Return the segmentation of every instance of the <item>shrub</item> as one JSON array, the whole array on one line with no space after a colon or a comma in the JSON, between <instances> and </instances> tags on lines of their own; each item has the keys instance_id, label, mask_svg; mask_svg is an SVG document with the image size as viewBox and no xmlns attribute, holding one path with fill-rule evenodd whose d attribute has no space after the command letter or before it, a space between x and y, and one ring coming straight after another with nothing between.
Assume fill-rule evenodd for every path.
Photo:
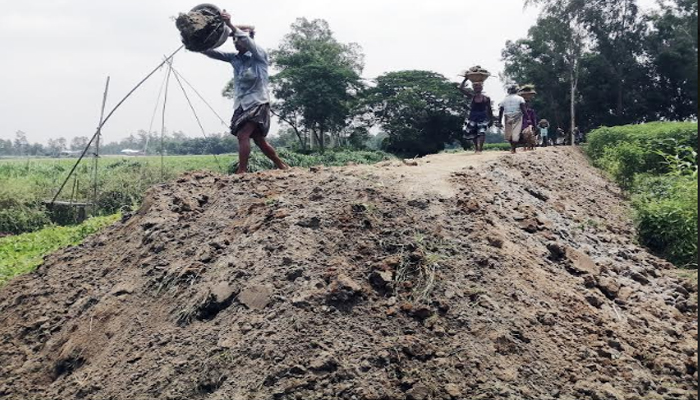
<instances>
[{"instance_id":1,"label":"shrub","mask_svg":"<svg viewBox=\"0 0 700 400\"><path fill-rule=\"evenodd\" d=\"M9 179L0 181L0 234L15 234L35 230L40 228L49 222L45 207L41 204L41 200L36 194L37 191L32 184L24 183L17 179Z\"/></svg>"},{"instance_id":2,"label":"shrub","mask_svg":"<svg viewBox=\"0 0 700 400\"><path fill-rule=\"evenodd\" d=\"M629 189L634 181L634 175L645 172L649 170L648 163L648 159L650 155L656 155L638 143L621 142L615 146L610 147L604 150L603 155L598 161L598 165L611 174L613 179L624 188Z\"/></svg>"},{"instance_id":3,"label":"shrub","mask_svg":"<svg viewBox=\"0 0 700 400\"><path fill-rule=\"evenodd\" d=\"M697 247L698 233L697 226L698 210L697 124L681 122L657 122L640 125L632 125L609 128L601 128L590 133L586 151L597 166L607 171L616 182L633 193L633 201L639 241L655 253L680 266L697 266Z\"/></svg>"},{"instance_id":4,"label":"shrub","mask_svg":"<svg viewBox=\"0 0 700 400\"><path fill-rule=\"evenodd\" d=\"M686 267L697 267L698 251L697 247L698 231L697 227L698 217L698 183L696 179L686 176L648 176L641 176L636 180L633 201L640 242L659 255L679 266Z\"/></svg>"},{"instance_id":5,"label":"shrub","mask_svg":"<svg viewBox=\"0 0 700 400\"><path fill-rule=\"evenodd\" d=\"M671 145L685 146L689 146L697 150L697 136L698 128L697 123L689 122L654 122L644 124L613 127L602 127L589 133L588 137L587 154L595 161L603 157L605 151L622 143L636 143L642 145L651 144L655 143L659 144L671 139L675 142Z\"/></svg>"},{"instance_id":6,"label":"shrub","mask_svg":"<svg viewBox=\"0 0 700 400\"><path fill-rule=\"evenodd\" d=\"M507 143L485 143L484 146L484 150L487 151L508 151L512 148L511 147L510 143L505 142Z\"/></svg>"}]
</instances>

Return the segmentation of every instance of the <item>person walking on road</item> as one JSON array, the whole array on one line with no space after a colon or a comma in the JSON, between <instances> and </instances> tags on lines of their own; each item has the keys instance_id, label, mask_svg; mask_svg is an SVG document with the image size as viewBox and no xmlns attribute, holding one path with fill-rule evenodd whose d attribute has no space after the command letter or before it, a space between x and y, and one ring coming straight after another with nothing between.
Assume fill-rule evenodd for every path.
<instances>
[{"instance_id":1,"label":"person walking on road","mask_svg":"<svg viewBox=\"0 0 700 400\"><path fill-rule=\"evenodd\" d=\"M231 134L238 138L239 148L239 163L236 174L245 174L248 170L248 165L251 149L250 140L252 139L264 154L280 169L289 169L288 165L281 160L273 147L267 142L266 137L269 133L271 116L268 72L269 62L268 55L262 47L258 46L254 40L255 33L254 27L248 26L235 27L231 22L231 15L224 10L221 14L222 19L231 30L237 53L228 53L215 50L204 50L203 54L213 59L230 63L234 71L234 112L231 122Z\"/></svg>"},{"instance_id":2,"label":"person walking on road","mask_svg":"<svg viewBox=\"0 0 700 400\"><path fill-rule=\"evenodd\" d=\"M541 119L539 123L540 134L541 138L541 146L544 147L548 147L550 138L549 137L549 130L550 126L549 122L545 119Z\"/></svg>"},{"instance_id":3,"label":"person walking on road","mask_svg":"<svg viewBox=\"0 0 700 400\"><path fill-rule=\"evenodd\" d=\"M538 125L538 119L537 114L532 104L534 98L537 93L535 90L533 85L525 85L517 94L525 99L525 113L523 117L522 133L521 134L525 150L534 150L537 144L539 132Z\"/></svg>"},{"instance_id":4,"label":"person walking on road","mask_svg":"<svg viewBox=\"0 0 700 400\"><path fill-rule=\"evenodd\" d=\"M473 87L473 95L470 108L469 115L467 119L467 139L473 140L476 154L482 153L486 135L486 131L493 125L493 111L491 105L491 99L487 96L483 94L483 82L474 82ZM472 94L465 86L468 79L466 76L460 87L460 91L468 96Z\"/></svg>"},{"instance_id":5,"label":"person walking on road","mask_svg":"<svg viewBox=\"0 0 700 400\"><path fill-rule=\"evenodd\" d=\"M565 138L566 134L563 128L559 127L558 127L556 131L556 133L554 137L554 146L560 145Z\"/></svg>"},{"instance_id":6,"label":"person walking on road","mask_svg":"<svg viewBox=\"0 0 700 400\"><path fill-rule=\"evenodd\" d=\"M517 146L520 140L523 124L523 118L527 111L524 98L518 95L518 88L515 84L508 87L508 96L499 104L499 113L498 122L499 126L505 126L505 139L511 144L511 153L515 154ZM503 124L503 119L505 115L505 124Z\"/></svg>"}]
</instances>

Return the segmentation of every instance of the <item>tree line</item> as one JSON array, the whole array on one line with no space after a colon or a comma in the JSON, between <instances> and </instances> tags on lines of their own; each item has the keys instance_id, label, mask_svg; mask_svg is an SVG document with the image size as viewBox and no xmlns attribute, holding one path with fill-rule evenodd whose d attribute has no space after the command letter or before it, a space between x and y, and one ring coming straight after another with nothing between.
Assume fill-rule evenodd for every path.
<instances>
[{"instance_id":1,"label":"tree line","mask_svg":"<svg viewBox=\"0 0 700 400\"><path fill-rule=\"evenodd\" d=\"M526 0L526 5L540 5L542 10L536 23L524 38L506 43L502 53L506 83L534 84L540 94L534 101L534 108L556 126L572 131L578 126L583 132L602 126L612 126L661 120L696 120L698 105L698 3L693 0L661 0L659 10L643 13L635 0ZM469 102L446 77L432 71L402 71L388 72L368 82L361 78L364 60L361 47L355 43L343 44L335 40L326 21L297 19L278 48L271 52L274 68L280 72L271 78L275 97L274 112L296 137L298 147L304 149L343 145L355 146L365 144L371 128L379 129L384 135L379 145L384 150L403 155L422 155L437 152L462 139L462 126ZM224 91L225 96L231 96L230 84Z\"/></svg>"},{"instance_id":2,"label":"tree line","mask_svg":"<svg viewBox=\"0 0 700 400\"><path fill-rule=\"evenodd\" d=\"M174 155L198 155L234 153L238 151L238 144L235 138L228 134L222 133L210 133L207 137L193 138L180 131L164 134L161 145L161 132L148 132L140 130L121 140L100 144L99 153L103 155L114 155L121 154L122 150L133 150L145 155L153 155L160 154L163 147L165 154ZM62 137L55 139L49 139L47 144L35 143L29 143L25 133L21 131L16 131L14 140L6 140L0 139L0 157L60 157L65 156L76 157L85 149L89 141L88 136L76 136L69 141ZM87 155L93 155L96 151L94 142L87 151Z\"/></svg>"},{"instance_id":3,"label":"tree line","mask_svg":"<svg viewBox=\"0 0 700 400\"><path fill-rule=\"evenodd\" d=\"M698 3L694 0L661 0L659 10L643 13L636 0L601 0L593 2L581 0L528 0L527 4L540 5L543 10L534 26L530 28L526 38L507 42L502 54L505 65L504 75L514 82L535 84L541 95L534 100L535 108L557 125L564 128L578 126L587 131L602 126L613 126L661 120L681 120L697 119L698 71Z\"/></svg>"},{"instance_id":4,"label":"tree line","mask_svg":"<svg viewBox=\"0 0 700 400\"><path fill-rule=\"evenodd\" d=\"M527 37L506 43L501 55L505 65L503 75L508 82L534 84L540 94L534 100L535 110L555 126L586 131L601 126L611 126L659 120L685 120L697 118L698 72L698 3L693 0L663 0L659 10L643 14L635 0L526 0L526 4L542 6L542 11L535 25L529 29ZM363 79L364 55L358 43L342 43L336 40L328 23L320 19L298 18L277 48L270 51L273 69L279 72L270 77L274 100L271 109L282 125L278 136L273 139L278 146L291 147L303 152L320 151L336 147L361 149L377 148L405 156L423 155L438 152L461 141L463 123L470 103L444 75L430 71L392 71L370 80ZM210 134L207 138L190 138L179 131L165 136L162 143L159 134L140 131L120 141L103 145L101 153L117 153L126 148L158 154L162 150L169 154L216 154L237 151L236 139L225 133ZM15 141L0 141L0 155L56 155L67 149L78 149L85 146L88 138L54 139L45 146L26 143L18 131ZM225 97L233 97L232 81L221 92Z\"/></svg>"}]
</instances>

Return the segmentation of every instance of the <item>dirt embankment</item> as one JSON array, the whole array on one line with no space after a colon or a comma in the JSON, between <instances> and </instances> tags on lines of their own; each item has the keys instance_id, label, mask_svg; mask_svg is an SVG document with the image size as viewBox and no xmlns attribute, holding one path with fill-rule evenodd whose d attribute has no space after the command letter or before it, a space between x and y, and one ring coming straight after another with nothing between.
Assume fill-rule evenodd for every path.
<instances>
[{"instance_id":1,"label":"dirt embankment","mask_svg":"<svg viewBox=\"0 0 700 400\"><path fill-rule=\"evenodd\" d=\"M697 283L681 280L668 264L635 246L626 204L619 191L589 166L583 156L567 148L510 156L441 155L421 160L418 168L387 163L376 167L299 170L233 177L197 173L184 176L175 184L154 188L139 212L82 245L51 256L35 273L18 278L0 290L0 397L10 399L305 399L399 400L404 399L575 399L610 400L692 399L697 397Z\"/></svg>"}]
</instances>

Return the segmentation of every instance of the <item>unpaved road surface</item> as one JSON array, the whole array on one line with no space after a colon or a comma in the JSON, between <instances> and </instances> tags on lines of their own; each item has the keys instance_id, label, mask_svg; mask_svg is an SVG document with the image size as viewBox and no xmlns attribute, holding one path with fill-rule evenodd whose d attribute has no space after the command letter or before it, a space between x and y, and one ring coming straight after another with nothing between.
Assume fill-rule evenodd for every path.
<instances>
[{"instance_id":1,"label":"unpaved road surface","mask_svg":"<svg viewBox=\"0 0 700 400\"><path fill-rule=\"evenodd\" d=\"M635 245L628 204L619 190L590 166L577 150L559 148L511 156L503 153L438 155L421 160L415 168L392 162L380 165L268 172L241 177L196 173L185 175L175 183L153 188L139 211L78 246L50 256L36 272L15 279L0 290L0 399L88 399L379 400L546 399L635 400L697 398L697 283L680 278L672 266Z\"/></svg>"}]
</instances>

